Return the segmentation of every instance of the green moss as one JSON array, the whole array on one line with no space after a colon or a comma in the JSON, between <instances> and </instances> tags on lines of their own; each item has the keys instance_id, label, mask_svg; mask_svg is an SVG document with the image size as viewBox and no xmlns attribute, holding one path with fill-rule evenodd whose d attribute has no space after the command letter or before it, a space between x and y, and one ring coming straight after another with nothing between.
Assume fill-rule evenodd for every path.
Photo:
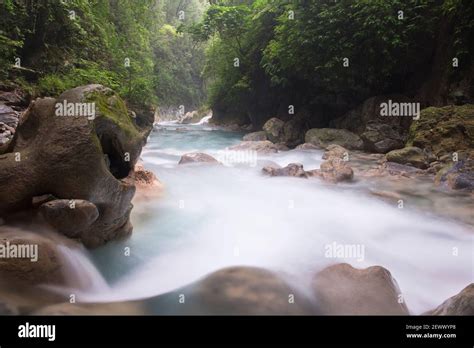
<instances>
[{"instance_id":1,"label":"green moss","mask_svg":"<svg viewBox=\"0 0 474 348\"><path fill-rule=\"evenodd\" d=\"M460 106L432 107L421 110L420 119L413 122L410 128L408 136L407 146L417 146L423 148L429 148L437 155L449 153L456 150L468 148L474 146L474 105L470 104Z\"/></svg>"},{"instance_id":2,"label":"green moss","mask_svg":"<svg viewBox=\"0 0 474 348\"><path fill-rule=\"evenodd\" d=\"M99 112L99 116L105 117L110 120L111 120L125 132L128 136L133 137L140 136L140 133L136 127L131 117L129 116L127 108L124 101L117 95L113 93L92 92L85 98L91 102L95 102Z\"/></svg>"}]
</instances>

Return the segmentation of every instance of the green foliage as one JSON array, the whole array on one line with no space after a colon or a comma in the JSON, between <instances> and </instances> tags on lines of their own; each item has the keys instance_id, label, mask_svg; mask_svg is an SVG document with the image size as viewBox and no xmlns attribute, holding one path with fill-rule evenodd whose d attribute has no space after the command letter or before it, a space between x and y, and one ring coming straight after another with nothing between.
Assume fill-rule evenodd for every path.
<instances>
[{"instance_id":1,"label":"green foliage","mask_svg":"<svg viewBox=\"0 0 474 348\"><path fill-rule=\"evenodd\" d=\"M134 104L157 104L170 105L174 103L197 106L203 98L200 61L191 62L193 53L198 59L204 47L191 41L188 35L177 35L174 27L181 23L177 17L177 11L183 10L187 13L186 24L200 16L206 5L203 0L182 0L176 8L176 0L157 1L153 0L48 0L34 1L8 0L0 3L0 79L5 80L11 75L11 67L15 57L21 58L21 66L37 71L42 77L37 81L30 81L41 95L56 95L69 88L88 83L99 83L115 89L123 97ZM164 53L162 47L168 47Z\"/></svg>"},{"instance_id":2,"label":"green foliage","mask_svg":"<svg viewBox=\"0 0 474 348\"><path fill-rule=\"evenodd\" d=\"M243 114L267 113L267 117L283 107L290 99L292 104L319 110L322 105L330 108L342 99L344 104L357 103L372 95L402 91L408 80L424 71L428 75L437 36L442 28L440 22L445 15L450 16L450 23L455 23L456 40L453 45L463 59L474 53L470 48L473 44L473 6L470 0L447 0L443 2L435 0L319 0L311 1L263 0L248 1L227 0L214 0L199 23L180 27L178 31L188 33L197 42L210 40L204 72L209 84L209 100L211 107L223 110L239 110ZM240 59L240 65L236 69L232 64L234 58Z\"/></svg>"},{"instance_id":3,"label":"green foliage","mask_svg":"<svg viewBox=\"0 0 474 348\"><path fill-rule=\"evenodd\" d=\"M275 37L264 51L263 66L274 83L285 85L293 81L308 80L311 87L325 93L347 92L369 94L390 89L396 81L402 81L415 71L421 62L427 59L422 45L433 40L436 17L432 10L435 2L430 0L411 0L407 1L395 0L385 1L362 0L332 2L320 1L310 2L307 6L295 5L285 5L283 13L278 17L278 23L274 29ZM344 58L348 59L349 68L344 66ZM290 10L298 20L290 19Z\"/></svg>"}]
</instances>

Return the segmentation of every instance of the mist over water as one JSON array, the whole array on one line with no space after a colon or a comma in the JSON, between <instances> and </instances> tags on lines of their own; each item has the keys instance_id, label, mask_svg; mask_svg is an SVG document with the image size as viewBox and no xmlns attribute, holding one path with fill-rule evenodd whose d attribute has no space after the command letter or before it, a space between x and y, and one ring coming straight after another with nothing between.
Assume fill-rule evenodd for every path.
<instances>
[{"instance_id":1,"label":"mist over water","mask_svg":"<svg viewBox=\"0 0 474 348\"><path fill-rule=\"evenodd\" d=\"M146 168L153 171L165 186L164 196L153 201L136 203L132 213L134 232L130 240L114 242L92 252L92 259L98 269L94 286L81 285L78 297L82 301L113 301L144 298L161 294L192 282L211 272L227 266L238 265L258 266L277 271L292 281L292 285L308 292L310 279L319 270L330 264L347 262L358 268L379 265L387 268L399 284L409 309L415 314L431 309L458 292L473 280L473 230L471 226L436 216L413 206L401 209L370 196L364 189L364 183L328 185L316 179L303 179L288 177L266 177L261 174L261 167L270 160L283 166L293 162L302 163L306 170L318 168L321 162L322 151L303 151L295 150L260 156L256 166L177 165L182 154L194 151L204 152L217 157L221 150L240 141L242 134L218 130L205 123L185 126L169 122L157 126L141 156ZM356 258L338 259L325 257L325 244L339 243L364 245L365 259L359 262ZM130 256L124 256L125 247L130 247ZM90 263L85 262L85 271L90 272ZM79 255L88 260L90 256L78 251ZM453 256L453 248L458 248L458 256ZM105 279L110 287L104 286Z\"/></svg>"}]
</instances>

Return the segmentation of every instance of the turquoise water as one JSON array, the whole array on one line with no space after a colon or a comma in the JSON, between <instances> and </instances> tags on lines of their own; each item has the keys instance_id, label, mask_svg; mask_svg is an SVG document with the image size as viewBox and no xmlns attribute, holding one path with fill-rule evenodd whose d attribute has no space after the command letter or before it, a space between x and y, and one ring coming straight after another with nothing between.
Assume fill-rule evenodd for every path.
<instances>
[{"instance_id":1,"label":"turquoise water","mask_svg":"<svg viewBox=\"0 0 474 348\"><path fill-rule=\"evenodd\" d=\"M200 151L219 157L225 147L239 143L242 134L218 130L206 124L185 126L168 123L156 127L142 155L145 167L153 171L164 185L164 195L156 200L136 203L132 216L134 232L130 239L111 243L86 255L92 259L97 269L96 277L106 279L107 287L82 290L81 299L85 301L108 301L143 298L158 295L190 283L217 269L233 265L247 265L264 267L281 273L303 291L309 291L308 284L313 273L328 265L339 262L347 262L359 268L375 265L385 266L397 280L411 312L418 313L432 308L459 291L472 281L472 228L432 214L426 214L414 208L400 209L372 197L364 192L364 183L329 186L316 179L280 178L265 177L261 173L261 167L270 161L283 165L294 162L304 163L305 169L319 168L322 151L291 151L267 155L258 155L256 165L217 166L213 165L177 165L181 155L188 152ZM363 245L365 252L363 259L325 257L325 246L334 243ZM453 256L453 248L458 248L457 256Z\"/></svg>"}]
</instances>

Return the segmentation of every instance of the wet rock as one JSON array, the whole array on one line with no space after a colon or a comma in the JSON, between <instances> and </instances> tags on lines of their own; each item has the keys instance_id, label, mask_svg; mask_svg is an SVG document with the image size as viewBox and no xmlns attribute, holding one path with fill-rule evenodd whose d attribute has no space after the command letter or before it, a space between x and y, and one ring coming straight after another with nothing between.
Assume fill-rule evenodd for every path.
<instances>
[{"instance_id":1,"label":"wet rock","mask_svg":"<svg viewBox=\"0 0 474 348\"><path fill-rule=\"evenodd\" d=\"M435 178L435 184L438 186L442 185L454 190L463 190L471 192L474 191L474 159L468 159L462 160L448 164L448 165L439 171Z\"/></svg>"},{"instance_id":2,"label":"wet rock","mask_svg":"<svg viewBox=\"0 0 474 348\"><path fill-rule=\"evenodd\" d=\"M0 90L0 104L3 104L15 107L16 106L24 107L28 106L29 102L29 98L27 94L21 90L17 88L8 88L8 90ZM1 88L4 89L3 85Z\"/></svg>"},{"instance_id":3,"label":"wet rock","mask_svg":"<svg viewBox=\"0 0 474 348\"><path fill-rule=\"evenodd\" d=\"M0 259L0 278L3 280L19 281L30 286L47 283L60 285L67 283L63 273L61 258L58 252L56 242L36 233L23 231L17 228L4 226L0 226L0 252L4 254ZM15 258L13 255L14 250L18 251ZM22 258L18 257L20 253L20 249L24 250L21 253Z\"/></svg>"},{"instance_id":4,"label":"wet rock","mask_svg":"<svg viewBox=\"0 0 474 348\"><path fill-rule=\"evenodd\" d=\"M290 150L288 146L284 143L276 143L275 145L278 151L288 151Z\"/></svg>"},{"instance_id":5,"label":"wet rock","mask_svg":"<svg viewBox=\"0 0 474 348\"><path fill-rule=\"evenodd\" d=\"M409 166L392 162L386 162L374 169L370 169L366 171L362 171L358 174L361 176L368 177L382 177L391 175L392 176L396 176L400 178L402 177L407 178L411 178L420 175L424 174L424 171L412 166Z\"/></svg>"},{"instance_id":6,"label":"wet rock","mask_svg":"<svg viewBox=\"0 0 474 348\"><path fill-rule=\"evenodd\" d=\"M353 180L354 174L353 170L345 161L338 158L331 157L326 161L321 164L320 169L320 173L322 178L326 181L335 183L344 182L349 182Z\"/></svg>"},{"instance_id":7,"label":"wet rock","mask_svg":"<svg viewBox=\"0 0 474 348\"><path fill-rule=\"evenodd\" d=\"M278 152L279 147L271 142L271 141L266 140L268 141L244 141L239 144L232 146L228 148L229 150L238 151L255 151L258 153L274 153Z\"/></svg>"},{"instance_id":8,"label":"wet rock","mask_svg":"<svg viewBox=\"0 0 474 348\"><path fill-rule=\"evenodd\" d=\"M263 131L265 131L268 140L272 142L279 142L281 141L281 137L283 133L284 121L281 120L275 117L273 117L266 122L263 127Z\"/></svg>"},{"instance_id":9,"label":"wet rock","mask_svg":"<svg viewBox=\"0 0 474 348\"><path fill-rule=\"evenodd\" d=\"M12 141L15 135L17 126L18 126L20 114L7 105L0 104L0 154L7 152Z\"/></svg>"},{"instance_id":10,"label":"wet rock","mask_svg":"<svg viewBox=\"0 0 474 348\"><path fill-rule=\"evenodd\" d=\"M429 150L439 157L447 154L451 155L454 151L467 150L474 148L474 105L470 104L460 106L432 107L421 110L420 119L413 122L410 128L407 145Z\"/></svg>"},{"instance_id":11,"label":"wet rock","mask_svg":"<svg viewBox=\"0 0 474 348\"><path fill-rule=\"evenodd\" d=\"M418 168L423 169L428 168L428 159L423 150L417 147L410 146L412 147L406 147L402 149L394 150L386 154L387 161L407 165L411 165Z\"/></svg>"},{"instance_id":12,"label":"wet rock","mask_svg":"<svg viewBox=\"0 0 474 348\"><path fill-rule=\"evenodd\" d=\"M289 176L305 178L307 177L307 175L303 168L303 165L298 163L292 163L283 168L274 166L267 166L262 169L263 173L268 175L271 176Z\"/></svg>"},{"instance_id":13,"label":"wet rock","mask_svg":"<svg viewBox=\"0 0 474 348\"><path fill-rule=\"evenodd\" d=\"M400 291L396 282L393 278L388 270L379 266L374 266L364 269L358 269L354 268L348 264L343 263L327 267L315 275L312 284L318 306L323 314L328 315L408 315L409 313L405 303L399 303L399 299Z\"/></svg>"},{"instance_id":14,"label":"wet rock","mask_svg":"<svg viewBox=\"0 0 474 348\"><path fill-rule=\"evenodd\" d=\"M0 315L19 315L20 313L18 309L13 304L3 300L0 297Z\"/></svg>"},{"instance_id":15,"label":"wet rock","mask_svg":"<svg viewBox=\"0 0 474 348\"><path fill-rule=\"evenodd\" d=\"M182 155L182 156L178 164L201 163L218 164L220 163L213 157L209 155L204 153L200 153L196 152L197 153L190 153Z\"/></svg>"},{"instance_id":16,"label":"wet rock","mask_svg":"<svg viewBox=\"0 0 474 348\"><path fill-rule=\"evenodd\" d=\"M363 140L365 149L371 152L384 153L397 149L403 148L405 144L405 139L400 135L398 130L387 124L369 123L364 131L361 135L361 139Z\"/></svg>"},{"instance_id":17,"label":"wet rock","mask_svg":"<svg viewBox=\"0 0 474 348\"><path fill-rule=\"evenodd\" d=\"M322 158L326 160L332 158L337 158L343 160L348 160L349 158L349 151L345 148L339 145L332 144L328 146L327 146Z\"/></svg>"},{"instance_id":18,"label":"wet rock","mask_svg":"<svg viewBox=\"0 0 474 348\"><path fill-rule=\"evenodd\" d=\"M250 133L243 137L243 141L263 141L267 140L266 132L264 131L260 131L256 132Z\"/></svg>"},{"instance_id":19,"label":"wet rock","mask_svg":"<svg viewBox=\"0 0 474 348\"><path fill-rule=\"evenodd\" d=\"M208 315L308 315L317 313L309 300L304 296L291 287L276 274L264 269L253 267L230 267L215 272L209 275L193 284L150 300L147 305L153 307L165 314L171 313L175 314ZM180 299L185 301L180 303Z\"/></svg>"},{"instance_id":20,"label":"wet rock","mask_svg":"<svg viewBox=\"0 0 474 348\"><path fill-rule=\"evenodd\" d=\"M474 283L471 283L458 294L449 298L436 308L423 314L428 315L453 315L474 316Z\"/></svg>"},{"instance_id":21,"label":"wet rock","mask_svg":"<svg viewBox=\"0 0 474 348\"><path fill-rule=\"evenodd\" d=\"M99 212L95 204L85 200L74 200L59 199L55 200L49 201L40 206L39 210L45 220L60 233L72 238L79 236L83 232L92 226L92 224L99 218Z\"/></svg>"},{"instance_id":22,"label":"wet rock","mask_svg":"<svg viewBox=\"0 0 474 348\"><path fill-rule=\"evenodd\" d=\"M58 198L51 194L43 194L45 195L36 196L32 198L32 207L34 208L38 208L43 204L50 201L55 200Z\"/></svg>"},{"instance_id":23,"label":"wet rock","mask_svg":"<svg viewBox=\"0 0 474 348\"><path fill-rule=\"evenodd\" d=\"M305 133L309 128L307 125L307 121L303 114L297 114L284 123L281 136L279 141L285 144L290 147L294 147L305 142Z\"/></svg>"},{"instance_id":24,"label":"wet rock","mask_svg":"<svg viewBox=\"0 0 474 348\"><path fill-rule=\"evenodd\" d=\"M322 148L311 143L304 143L299 145L294 149L303 150L318 150Z\"/></svg>"},{"instance_id":25,"label":"wet rock","mask_svg":"<svg viewBox=\"0 0 474 348\"><path fill-rule=\"evenodd\" d=\"M139 301L127 301L125 302L101 303L62 303L50 305L33 312L32 315L44 315L48 316L55 315L82 315L80 316L89 315L142 315L147 314L146 309Z\"/></svg>"},{"instance_id":26,"label":"wet rock","mask_svg":"<svg viewBox=\"0 0 474 348\"><path fill-rule=\"evenodd\" d=\"M17 129L15 145L11 152L0 157L0 216L8 213L31 208L32 198L50 192L60 199L85 199L96 205L99 211L99 217L91 227L78 236L87 247L96 247L104 244L108 241L129 235L131 231L129 220L132 198L135 192L133 182L128 176L133 168L146 141L146 134L138 129L129 115L124 102L111 90L100 85L89 85L75 88L64 92L58 99L48 98L35 100L23 116L22 123ZM74 106L74 112L69 116L60 116L56 114L58 105L65 104ZM91 111L95 111L95 118L85 112L75 112L78 105L90 106ZM18 160L16 154L22 157Z\"/></svg>"},{"instance_id":27,"label":"wet rock","mask_svg":"<svg viewBox=\"0 0 474 348\"><path fill-rule=\"evenodd\" d=\"M307 131L305 138L305 142L313 144L317 146L326 147L331 144L334 144L342 146L348 149L359 150L363 149L363 142L359 136L347 130L342 129L320 128L314 128Z\"/></svg>"}]
</instances>

